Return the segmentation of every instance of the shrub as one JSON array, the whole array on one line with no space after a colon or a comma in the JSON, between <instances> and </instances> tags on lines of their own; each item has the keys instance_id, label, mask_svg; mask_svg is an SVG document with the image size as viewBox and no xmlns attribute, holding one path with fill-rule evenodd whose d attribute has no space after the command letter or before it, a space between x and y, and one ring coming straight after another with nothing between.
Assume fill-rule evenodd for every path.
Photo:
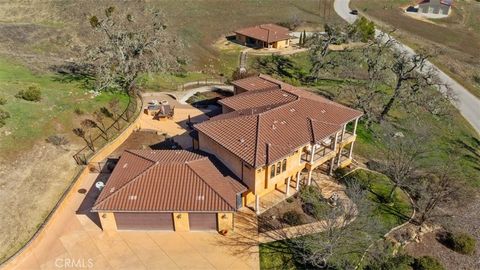
<instances>
[{"instance_id":1,"label":"shrub","mask_svg":"<svg viewBox=\"0 0 480 270\"><path fill-rule=\"evenodd\" d=\"M354 24L354 28L352 30L349 34L351 36L362 41L362 42L366 42L374 38L375 30L375 24L364 17L359 18Z\"/></svg>"},{"instance_id":2,"label":"shrub","mask_svg":"<svg viewBox=\"0 0 480 270\"><path fill-rule=\"evenodd\" d=\"M28 101L32 101L37 102L41 100L41 91L38 87L34 86L31 86L26 89L28 90L23 90L19 91L16 95L17 98L21 98Z\"/></svg>"},{"instance_id":3,"label":"shrub","mask_svg":"<svg viewBox=\"0 0 480 270\"><path fill-rule=\"evenodd\" d=\"M457 233L447 232L445 236L445 243L448 247L457 252L462 254L469 255L473 254L475 252L476 246L476 239L474 238L470 235L466 233Z\"/></svg>"},{"instance_id":4,"label":"shrub","mask_svg":"<svg viewBox=\"0 0 480 270\"><path fill-rule=\"evenodd\" d=\"M5 97L1 96L0 97L0 105L5 105L7 103L7 99Z\"/></svg>"},{"instance_id":5,"label":"shrub","mask_svg":"<svg viewBox=\"0 0 480 270\"><path fill-rule=\"evenodd\" d=\"M85 112L80 108L76 107L74 110L74 113L78 115L83 115Z\"/></svg>"},{"instance_id":6,"label":"shrub","mask_svg":"<svg viewBox=\"0 0 480 270\"><path fill-rule=\"evenodd\" d=\"M302 224L302 219L301 214L295 211L292 210L284 213L282 218L284 222L292 226L294 226Z\"/></svg>"},{"instance_id":7,"label":"shrub","mask_svg":"<svg viewBox=\"0 0 480 270\"><path fill-rule=\"evenodd\" d=\"M417 258L414 260L413 267L414 270L443 270L445 269L442 265L436 258L428 256L422 256L424 257Z\"/></svg>"},{"instance_id":8,"label":"shrub","mask_svg":"<svg viewBox=\"0 0 480 270\"><path fill-rule=\"evenodd\" d=\"M69 142L64 136L58 135L50 135L46 140L47 142L52 144L56 146L60 146L68 144Z\"/></svg>"},{"instance_id":9,"label":"shrub","mask_svg":"<svg viewBox=\"0 0 480 270\"><path fill-rule=\"evenodd\" d=\"M6 123L6 121L4 121L10 117L10 114L6 111L0 108L0 127L3 127Z\"/></svg>"},{"instance_id":10,"label":"shrub","mask_svg":"<svg viewBox=\"0 0 480 270\"><path fill-rule=\"evenodd\" d=\"M290 197L286 199L286 202L289 203L293 203L294 202L294 198L292 197Z\"/></svg>"},{"instance_id":11,"label":"shrub","mask_svg":"<svg viewBox=\"0 0 480 270\"><path fill-rule=\"evenodd\" d=\"M300 190L300 196L302 203L302 209L306 214L318 219L322 217L329 209L328 205L322 196L319 189L314 186L306 186Z\"/></svg>"}]
</instances>

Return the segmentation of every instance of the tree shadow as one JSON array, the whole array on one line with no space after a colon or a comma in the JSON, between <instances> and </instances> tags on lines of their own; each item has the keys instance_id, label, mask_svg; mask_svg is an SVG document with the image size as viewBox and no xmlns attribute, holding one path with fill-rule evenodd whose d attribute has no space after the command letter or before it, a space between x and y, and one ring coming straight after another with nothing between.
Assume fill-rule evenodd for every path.
<instances>
[{"instance_id":1,"label":"tree shadow","mask_svg":"<svg viewBox=\"0 0 480 270\"><path fill-rule=\"evenodd\" d=\"M78 82L82 84L85 89L93 88L93 84L95 79L93 68L93 66L88 64L81 64L73 62L68 62L68 63L57 65L50 66L50 70L54 72L56 75L52 80L64 83Z\"/></svg>"},{"instance_id":2,"label":"tree shadow","mask_svg":"<svg viewBox=\"0 0 480 270\"><path fill-rule=\"evenodd\" d=\"M474 168L479 171L480 171L480 139L477 138L472 136L466 140L457 139L453 141L455 145L464 149L467 151L463 156L464 158L472 163L473 168Z\"/></svg>"}]
</instances>

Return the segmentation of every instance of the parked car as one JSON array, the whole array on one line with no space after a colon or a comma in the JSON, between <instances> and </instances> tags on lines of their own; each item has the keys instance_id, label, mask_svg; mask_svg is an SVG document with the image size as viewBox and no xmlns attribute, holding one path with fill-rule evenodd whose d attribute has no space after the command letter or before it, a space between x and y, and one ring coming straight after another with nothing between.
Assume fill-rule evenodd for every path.
<instances>
[{"instance_id":1,"label":"parked car","mask_svg":"<svg viewBox=\"0 0 480 270\"><path fill-rule=\"evenodd\" d=\"M350 14L351 13L353 15L358 15L358 10L355 9L351 10Z\"/></svg>"}]
</instances>

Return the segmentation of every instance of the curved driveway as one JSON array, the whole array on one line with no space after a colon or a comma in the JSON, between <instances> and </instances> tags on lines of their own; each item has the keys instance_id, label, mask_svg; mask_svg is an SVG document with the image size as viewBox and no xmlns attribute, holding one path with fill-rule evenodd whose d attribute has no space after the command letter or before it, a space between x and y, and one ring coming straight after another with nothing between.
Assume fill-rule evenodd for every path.
<instances>
[{"instance_id":1,"label":"curved driveway","mask_svg":"<svg viewBox=\"0 0 480 270\"><path fill-rule=\"evenodd\" d=\"M428 61L427 66L437 71L440 79L442 83L449 86L453 92L456 98L456 102L454 104L467 121L468 121L477 132L480 133L480 100L472 94L465 88L433 64ZM335 0L334 5L335 12L346 21L351 24L357 19L357 16L350 14L350 10L349 6L350 0ZM411 54L415 54L414 50L407 46L397 41L396 42L396 49ZM376 29L376 36L377 36L383 33Z\"/></svg>"}]
</instances>

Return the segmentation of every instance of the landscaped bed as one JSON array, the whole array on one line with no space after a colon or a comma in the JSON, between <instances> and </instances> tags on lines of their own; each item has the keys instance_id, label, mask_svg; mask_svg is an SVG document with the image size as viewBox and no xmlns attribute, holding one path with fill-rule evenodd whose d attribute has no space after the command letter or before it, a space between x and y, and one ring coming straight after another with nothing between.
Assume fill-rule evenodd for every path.
<instances>
[{"instance_id":1,"label":"landscaped bed","mask_svg":"<svg viewBox=\"0 0 480 270\"><path fill-rule=\"evenodd\" d=\"M315 186L304 186L299 192L261 214L258 218L259 224L259 232L264 232L268 231L292 226L296 226L316 222L318 215L330 207L327 202L322 196L320 190ZM315 203L312 202L314 199Z\"/></svg>"},{"instance_id":2,"label":"landscaped bed","mask_svg":"<svg viewBox=\"0 0 480 270\"><path fill-rule=\"evenodd\" d=\"M367 199L373 206L369 208L371 213L364 213L368 218L372 219L379 224L377 228L364 228L363 232L354 235L354 239L349 239L349 248L344 248L341 250L335 250L335 255L328 261L335 265L340 264L346 260L351 264L356 265L359 261L363 253L371 243L379 239L392 228L406 221L411 214L413 210L407 195L400 189L396 189L394 195L394 199L392 203L385 203L380 197L388 195L387 191L392 187L392 183L385 175L376 172L359 169L342 178L341 176L340 181L346 184L358 183L361 187L367 191ZM260 245L260 263L261 269L301 269L305 267L296 260L295 251L290 249L288 242L279 241ZM325 235L325 233L309 235L302 237L315 237ZM349 226L355 226L356 219Z\"/></svg>"}]
</instances>

